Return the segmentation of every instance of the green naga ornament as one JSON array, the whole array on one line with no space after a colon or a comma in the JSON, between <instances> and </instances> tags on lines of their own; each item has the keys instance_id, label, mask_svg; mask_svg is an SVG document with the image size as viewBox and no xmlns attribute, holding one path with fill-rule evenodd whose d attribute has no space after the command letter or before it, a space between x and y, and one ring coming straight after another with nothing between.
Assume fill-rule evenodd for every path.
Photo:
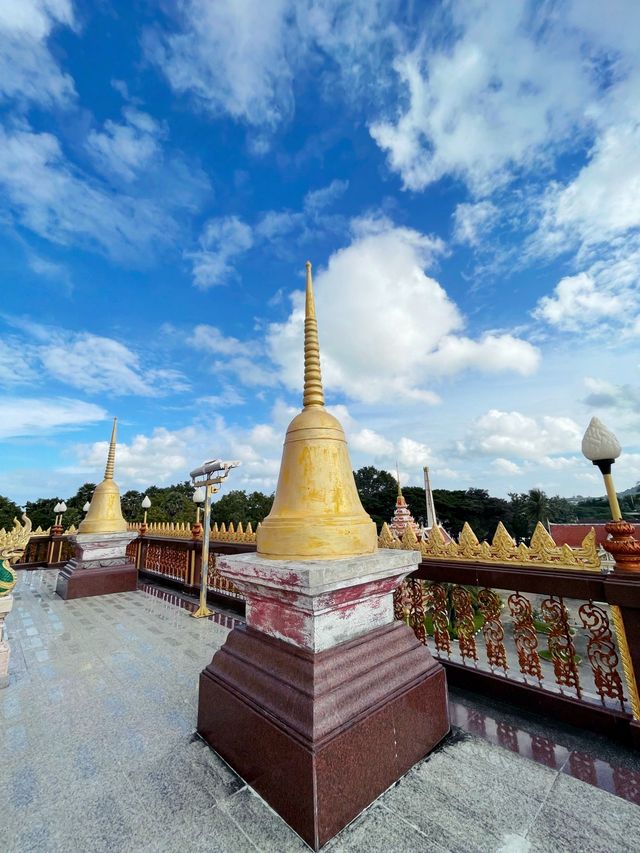
<instances>
[{"instance_id":1,"label":"green naga ornament","mask_svg":"<svg viewBox=\"0 0 640 853\"><path fill-rule=\"evenodd\" d=\"M23 517L24 525L14 518L14 526L10 531L0 530L0 597L9 595L17 583L17 575L10 562L16 562L23 554L30 538L32 526L30 519L25 515Z\"/></svg>"}]
</instances>

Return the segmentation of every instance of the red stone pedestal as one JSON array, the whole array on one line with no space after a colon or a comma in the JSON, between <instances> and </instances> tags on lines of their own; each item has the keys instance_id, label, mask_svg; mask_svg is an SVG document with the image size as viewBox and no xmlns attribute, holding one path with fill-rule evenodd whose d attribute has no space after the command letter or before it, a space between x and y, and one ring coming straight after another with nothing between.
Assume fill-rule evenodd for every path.
<instances>
[{"instance_id":1,"label":"red stone pedestal","mask_svg":"<svg viewBox=\"0 0 640 853\"><path fill-rule=\"evenodd\" d=\"M56 586L56 593L64 600L116 593L133 591L137 590L138 571L134 564L128 563L114 566L86 568L72 558L59 573Z\"/></svg>"},{"instance_id":2,"label":"red stone pedestal","mask_svg":"<svg viewBox=\"0 0 640 853\"><path fill-rule=\"evenodd\" d=\"M260 794L315 851L324 844L425 755L450 731L444 669L403 623L393 622L350 640L315 653L248 627L235 628L200 677L198 733Z\"/></svg>"},{"instance_id":3,"label":"red stone pedestal","mask_svg":"<svg viewBox=\"0 0 640 853\"><path fill-rule=\"evenodd\" d=\"M137 567L126 558L126 548L129 542L136 537L135 533L124 531L113 533L76 534L72 539L76 554L64 567L59 574L55 592L64 599L71 599L137 590Z\"/></svg>"}]
</instances>

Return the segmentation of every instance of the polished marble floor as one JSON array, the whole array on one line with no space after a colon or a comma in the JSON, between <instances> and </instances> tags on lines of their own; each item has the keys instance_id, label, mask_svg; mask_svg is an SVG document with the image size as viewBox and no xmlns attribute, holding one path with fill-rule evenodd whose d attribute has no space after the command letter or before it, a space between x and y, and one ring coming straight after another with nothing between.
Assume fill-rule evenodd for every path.
<instances>
[{"instance_id":1,"label":"polished marble floor","mask_svg":"<svg viewBox=\"0 0 640 853\"><path fill-rule=\"evenodd\" d=\"M208 620L192 620L183 601L154 590L66 602L54 595L56 571L21 572L7 631L12 650L10 685L0 693L0 849L10 851L261 851L279 853L309 849L194 733L198 675L235 621L227 614ZM518 853L529 851L634 851L640 836L639 771L637 757L607 743L457 692L452 695L453 734L443 746L404 777L324 849L333 851L496 851Z\"/></svg>"}]
</instances>

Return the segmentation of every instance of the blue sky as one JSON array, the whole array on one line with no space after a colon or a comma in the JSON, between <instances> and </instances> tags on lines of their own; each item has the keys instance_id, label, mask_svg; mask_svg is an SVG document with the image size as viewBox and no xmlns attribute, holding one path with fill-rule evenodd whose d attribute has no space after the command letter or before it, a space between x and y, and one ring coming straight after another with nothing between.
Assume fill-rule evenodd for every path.
<instances>
[{"instance_id":1,"label":"blue sky","mask_svg":"<svg viewBox=\"0 0 640 853\"><path fill-rule=\"evenodd\" d=\"M382 0L198 0L110 3L75 0L0 0L0 265L3 280L0 320L0 491L20 502L43 495L69 496L85 481L100 478L112 416L120 417L117 481L125 488L176 482L207 457L240 458L234 486L273 490L284 429L300 403L303 263L313 261L326 396L348 433L354 466L400 467L403 483L420 483L422 466L429 463L435 487L484 487L499 495L538 486L563 495L603 493L597 474L580 455L580 439L593 413L617 434L625 450L615 472L619 490L640 481L638 346L640 322L640 6L634 2L513 2L401 3Z\"/></svg>"}]
</instances>

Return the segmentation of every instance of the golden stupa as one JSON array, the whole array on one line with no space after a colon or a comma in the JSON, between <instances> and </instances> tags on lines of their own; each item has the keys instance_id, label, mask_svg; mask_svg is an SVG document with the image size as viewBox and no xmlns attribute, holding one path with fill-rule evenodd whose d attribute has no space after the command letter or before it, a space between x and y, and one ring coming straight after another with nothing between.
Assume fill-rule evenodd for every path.
<instances>
[{"instance_id":1,"label":"golden stupa","mask_svg":"<svg viewBox=\"0 0 640 853\"><path fill-rule=\"evenodd\" d=\"M275 559L331 559L373 554L377 549L377 534L375 525L362 506L355 483L344 430L338 420L325 409L320 367L320 358L310 262L307 262L305 321L303 410L290 423L285 438L280 472L272 510L257 532L257 551L260 556Z\"/></svg>"},{"instance_id":2,"label":"golden stupa","mask_svg":"<svg viewBox=\"0 0 640 853\"><path fill-rule=\"evenodd\" d=\"M116 442L117 418L114 418L113 426L104 477L103 481L97 486L93 494L88 512L78 529L78 534L86 534L119 533L127 531L127 524L122 514L119 489L113 478L114 473Z\"/></svg>"}]
</instances>

